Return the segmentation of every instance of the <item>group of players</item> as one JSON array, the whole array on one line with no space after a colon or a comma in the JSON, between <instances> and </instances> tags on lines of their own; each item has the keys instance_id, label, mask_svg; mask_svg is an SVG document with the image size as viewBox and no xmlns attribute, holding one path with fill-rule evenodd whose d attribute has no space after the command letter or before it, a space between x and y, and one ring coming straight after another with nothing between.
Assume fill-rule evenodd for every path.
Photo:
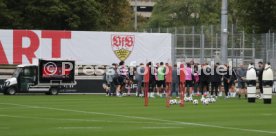
<instances>
[{"instance_id":1,"label":"group of players","mask_svg":"<svg viewBox=\"0 0 276 136\"><path fill-rule=\"evenodd\" d=\"M138 67L129 66L131 67L126 66L124 61L122 61L118 64L114 63L111 65L113 66L108 68L104 76L104 80L107 82L103 86L106 91L106 96L115 96L122 97L124 94L130 96L131 92L134 88L133 84L136 83L137 87L135 86L136 96L144 96L144 82L145 68L147 67L151 70L148 70L149 74L149 92L148 96L151 98L162 97L166 94L166 90L170 89L170 96L173 96L174 93L176 97L179 97L180 74L180 70L179 65L175 64L172 66L171 80L170 87L169 89L166 83L166 73L171 64L162 62L154 64L152 62L148 62L145 66L142 62ZM221 65L218 63L212 66L206 63L200 65L192 61L185 64L184 70L185 72L185 92L186 97L191 97L194 95L200 95L205 96L209 94L215 97L222 95L222 90L224 90L225 98L228 98L237 96L240 98L243 94L246 99L246 75L247 69L241 64L238 69L233 69L227 65ZM259 62L258 76L258 80L262 81L262 72L264 68L264 64L261 62ZM262 94L262 85L260 81L260 91ZM238 88L236 91L235 87L236 83Z\"/></svg>"}]
</instances>

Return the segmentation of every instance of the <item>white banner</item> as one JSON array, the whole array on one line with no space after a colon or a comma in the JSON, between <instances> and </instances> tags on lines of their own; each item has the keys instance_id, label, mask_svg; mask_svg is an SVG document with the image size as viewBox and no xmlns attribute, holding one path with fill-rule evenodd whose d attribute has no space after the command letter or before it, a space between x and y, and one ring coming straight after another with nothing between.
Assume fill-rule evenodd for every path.
<instances>
[{"instance_id":1,"label":"white banner","mask_svg":"<svg viewBox=\"0 0 276 136\"><path fill-rule=\"evenodd\" d=\"M117 63L121 60L126 61L126 64L135 63L137 65L142 62L150 61L159 62L171 62L171 34L151 33L134 33L112 32L98 32L76 31L64 31L32 30L0 30L0 64L19 64L23 63L25 64L32 63L32 58L53 58L72 59L76 60L77 64L96 65L109 65L113 63Z\"/></svg>"}]
</instances>

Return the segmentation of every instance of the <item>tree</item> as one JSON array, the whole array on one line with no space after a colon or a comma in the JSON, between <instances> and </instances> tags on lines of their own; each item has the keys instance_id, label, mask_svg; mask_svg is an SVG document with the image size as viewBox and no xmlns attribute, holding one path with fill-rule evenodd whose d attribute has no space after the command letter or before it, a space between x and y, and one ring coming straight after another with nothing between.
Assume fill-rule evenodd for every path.
<instances>
[{"instance_id":1,"label":"tree","mask_svg":"<svg viewBox=\"0 0 276 136\"><path fill-rule=\"evenodd\" d=\"M100 18L99 19L100 24L99 26L100 30L106 30L104 31L110 30L114 31L123 30L125 31L131 29L130 22L131 24L131 18L133 13L129 3L127 0L96 0L99 4L100 2L100 12L102 13Z\"/></svg>"},{"instance_id":2,"label":"tree","mask_svg":"<svg viewBox=\"0 0 276 136\"><path fill-rule=\"evenodd\" d=\"M8 4L7 0L0 0L0 27L3 28L13 28L11 27L15 26L21 22L22 22L22 18L20 18L20 12L11 10L10 7L9 2ZM13 0L9 1L11 2Z\"/></svg>"},{"instance_id":3,"label":"tree","mask_svg":"<svg viewBox=\"0 0 276 136\"><path fill-rule=\"evenodd\" d=\"M149 21L148 27L158 28L156 27L171 27L186 26L209 25L220 25L221 5L221 0L158 0L154 8L153 14ZM228 0L229 5L228 10L229 20L229 24L234 24L234 30L236 33L238 28L244 29L246 32L265 33L269 31L276 31L276 0Z\"/></svg>"},{"instance_id":4,"label":"tree","mask_svg":"<svg viewBox=\"0 0 276 136\"><path fill-rule=\"evenodd\" d=\"M189 25L193 25L198 26L196 25L211 24L217 24L220 22L219 9L219 0L211 0L213 1L207 0L159 0L156 4L154 8L153 14L149 21L148 26L151 27L171 27Z\"/></svg>"},{"instance_id":5,"label":"tree","mask_svg":"<svg viewBox=\"0 0 276 136\"><path fill-rule=\"evenodd\" d=\"M131 20L131 11L129 3L127 0L122 0L118 1L112 0L0 0L0 28L9 29L44 29L67 30L92 30L121 31L125 31L129 29L128 27Z\"/></svg>"},{"instance_id":6,"label":"tree","mask_svg":"<svg viewBox=\"0 0 276 136\"><path fill-rule=\"evenodd\" d=\"M221 10L221 0L211 0L213 1L207 0L200 0L198 1L199 5L198 9L200 10L199 14L200 20L200 24L207 25L211 25L209 24L216 25L220 24Z\"/></svg>"},{"instance_id":7,"label":"tree","mask_svg":"<svg viewBox=\"0 0 276 136\"><path fill-rule=\"evenodd\" d=\"M245 0L238 0L233 8L237 10L239 20L238 25L240 25L244 27L244 28L247 32L264 33L268 32L269 30L274 31L276 30L276 23L275 25L276 17L276 1L274 0L249 0L251 1Z\"/></svg>"},{"instance_id":8,"label":"tree","mask_svg":"<svg viewBox=\"0 0 276 136\"><path fill-rule=\"evenodd\" d=\"M241 13L242 12L238 10L239 4L239 0L229 0L228 3L228 18L229 18L228 20L229 24L233 24L234 30L232 30L236 33L238 32L237 27L239 25L238 23L240 18L241 17L239 16L244 13Z\"/></svg>"},{"instance_id":9,"label":"tree","mask_svg":"<svg viewBox=\"0 0 276 136\"><path fill-rule=\"evenodd\" d=\"M100 8L100 4L98 3L94 0L62 0L62 2L66 5L67 9L67 10L65 13L65 18L61 18L62 22L64 20L67 25L68 29L75 30L98 30L99 22L99 18L100 18L102 13L98 10Z\"/></svg>"}]
</instances>

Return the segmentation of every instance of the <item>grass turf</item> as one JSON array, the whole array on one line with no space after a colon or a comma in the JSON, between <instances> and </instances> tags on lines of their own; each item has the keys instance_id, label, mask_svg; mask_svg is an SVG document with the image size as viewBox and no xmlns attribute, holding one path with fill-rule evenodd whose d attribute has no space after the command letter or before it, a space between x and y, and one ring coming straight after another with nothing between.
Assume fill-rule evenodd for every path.
<instances>
[{"instance_id":1,"label":"grass turf","mask_svg":"<svg viewBox=\"0 0 276 136\"><path fill-rule=\"evenodd\" d=\"M165 108L165 99L160 98L150 99L150 103L149 107L143 107L143 98L131 97L125 97L121 98L113 97L108 97L101 95L60 95L56 96L34 95L26 95L6 96L0 95L0 136L62 136L117 136L167 136L197 136L201 135L208 136L220 135L227 136L236 136L240 135L245 136L276 135L276 109L275 102L270 105L264 105L260 99L254 104L250 104L244 99L218 99L216 103L208 105L204 105L200 104L196 106L191 103L186 103L184 108L179 107L179 105L173 105L169 108Z\"/></svg>"}]
</instances>

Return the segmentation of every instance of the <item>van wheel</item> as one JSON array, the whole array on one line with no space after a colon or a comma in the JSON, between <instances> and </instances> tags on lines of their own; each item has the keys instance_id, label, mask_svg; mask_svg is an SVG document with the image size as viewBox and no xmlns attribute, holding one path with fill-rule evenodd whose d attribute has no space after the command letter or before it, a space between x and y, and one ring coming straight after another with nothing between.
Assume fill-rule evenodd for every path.
<instances>
[{"instance_id":1,"label":"van wheel","mask_svg":"<svg viewBox=\"0 0 276 136\"><path fill-rule=\"evenodd\" d=\"M58 95L59 91L59 89L57 88L51 88L49 92L50 95Z\"/></svg>"},{"instance_id":2,"label":"van wheel","mask_svg":"<svg viewBox=\"0 0 276 136\"><path fill-rule=\"evenodd\" d=\"M7 89L5 93L5 94L10 95L15 95L16 94L16 90L15 87L11 87Z\"/></svg>"}]
</instances>

